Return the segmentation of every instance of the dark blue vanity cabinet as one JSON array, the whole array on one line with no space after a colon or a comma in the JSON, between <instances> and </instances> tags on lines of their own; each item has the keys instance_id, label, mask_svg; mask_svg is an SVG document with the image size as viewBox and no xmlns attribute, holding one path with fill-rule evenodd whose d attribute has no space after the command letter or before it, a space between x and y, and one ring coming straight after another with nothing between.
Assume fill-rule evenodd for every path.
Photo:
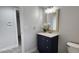
<instances>
[{"instance_id":1,"label":"dark blue vanity cabinet","mask_svg":"<svg viewBox=\"0 0 79 59\"><path fill-rule=\"evenodd\" d=\"M40 53L57 53L58 51L58 35L53 37L48 37L41 35L37 34L37 46Z\"/></svg>"}]
</instances>

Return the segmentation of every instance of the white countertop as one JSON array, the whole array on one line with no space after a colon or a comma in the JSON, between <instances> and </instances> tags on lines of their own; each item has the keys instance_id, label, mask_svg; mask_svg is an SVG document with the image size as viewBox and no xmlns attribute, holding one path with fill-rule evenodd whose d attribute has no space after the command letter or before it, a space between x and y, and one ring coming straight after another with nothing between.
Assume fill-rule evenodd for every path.
<instances>
[{"instance_id":1,"label":"white countertop","mask_svg":"<svg viewBox=\"0 0 79 59\"><path fill-rule=\"evenodd\" d=\"M49 38L54 37L60 34L57 32L50 33L46 32L42 32L37 34L45 36L47 37L51 37Z\"/></svg>"}]
</instances>

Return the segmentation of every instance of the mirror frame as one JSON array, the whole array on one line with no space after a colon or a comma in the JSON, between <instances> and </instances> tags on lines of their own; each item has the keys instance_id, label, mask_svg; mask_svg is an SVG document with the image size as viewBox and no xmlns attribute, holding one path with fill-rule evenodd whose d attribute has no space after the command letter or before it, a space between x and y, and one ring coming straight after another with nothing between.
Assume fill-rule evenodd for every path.
<instances>
[{"instance_id":1,"label":"mirror frame","mask_svg":"<svg viewBox=\"0 0 79 59\"><path fill-rule=\"evenodd\" d=\"M59 32L59 14L60 10L58 8L55 13L56 14L55 18L56 16L56 30L53 30L53 32ZM46 14L45 13L46 17L46 22L44 22L48 24L48 18L47 20L48 15ZM54 14L54 13L53 12L53 14Z\"/></svg>"}]
</instances>

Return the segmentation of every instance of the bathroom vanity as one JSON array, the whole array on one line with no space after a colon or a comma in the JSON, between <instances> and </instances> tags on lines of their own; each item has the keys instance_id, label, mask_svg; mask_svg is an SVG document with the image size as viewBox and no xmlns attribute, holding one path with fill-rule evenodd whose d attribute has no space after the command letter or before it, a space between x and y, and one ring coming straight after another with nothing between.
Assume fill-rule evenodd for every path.
<instances>
[{"instance_id":1,"label":"bathroom vanity","mask_svg":"<svg viewBox=\"0 0 79 59\"><path fill-rule=\"evenodd\" d=\"M58 51L58 38L59 34L57 33L50 33L44 32L46 33L38 33L37 36L37 46L40 53L57 53Z\"/></svg>"}]
</instances>

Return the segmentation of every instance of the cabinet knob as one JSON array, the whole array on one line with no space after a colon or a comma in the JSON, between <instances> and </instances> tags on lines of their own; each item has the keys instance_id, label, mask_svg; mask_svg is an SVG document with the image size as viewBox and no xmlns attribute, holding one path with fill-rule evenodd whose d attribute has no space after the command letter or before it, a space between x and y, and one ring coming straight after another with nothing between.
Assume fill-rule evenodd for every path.
<instances>
[{"instance_id":1,"label":"cabinet knob","mask_svg":"<svg viewBox=\"0 0 79 59\"><path fill-rule=\"evenodd\" d=\"M45 47L48 48L48 47L49 46Z\"/></svg>"}]
</instances>

